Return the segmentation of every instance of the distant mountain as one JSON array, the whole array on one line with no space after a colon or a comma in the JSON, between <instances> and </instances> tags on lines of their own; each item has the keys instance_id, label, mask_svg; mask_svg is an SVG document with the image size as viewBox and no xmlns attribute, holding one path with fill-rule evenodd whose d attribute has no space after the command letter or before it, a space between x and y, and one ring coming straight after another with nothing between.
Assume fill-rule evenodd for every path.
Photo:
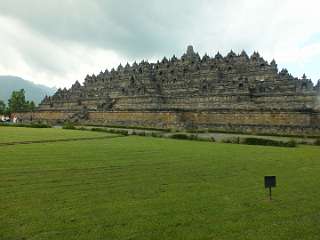
<instances>
[{"instance_id":1,"label":"distant mountain","mask_svg":"<svg viewBox=\"0 0 320 240\"><path fill-rule=\"evenodd\" d=\"M31 101L31 100L38 104L39 103L40 103L43 98L47 95L49 96L53 94L56 90L55 88L51 88L43 85L39 85L27 80L25 80L19 77L13 76L0 76L0 100L6 101L10 98L12 91L23 89L25 90L27 100Z\"/></svg>"}]
</instances>

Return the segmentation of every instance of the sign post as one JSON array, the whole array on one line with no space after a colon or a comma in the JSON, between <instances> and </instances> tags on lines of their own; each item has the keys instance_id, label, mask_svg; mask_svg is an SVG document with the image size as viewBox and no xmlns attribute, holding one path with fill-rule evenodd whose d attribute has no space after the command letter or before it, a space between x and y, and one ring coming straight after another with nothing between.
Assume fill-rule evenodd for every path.
<instances>
[{"instance_id":1,"label":"sign post","mask_svg":"<svg viewBox=\"0 0 320 240\"><path fill-rule=\"evenodd\" d=\"M272 193L271 189L272 187L276 187L276 176L265 176L264 179L265 188L269 188L269 199L272 200Z\"/></svg>"}]
</instances>

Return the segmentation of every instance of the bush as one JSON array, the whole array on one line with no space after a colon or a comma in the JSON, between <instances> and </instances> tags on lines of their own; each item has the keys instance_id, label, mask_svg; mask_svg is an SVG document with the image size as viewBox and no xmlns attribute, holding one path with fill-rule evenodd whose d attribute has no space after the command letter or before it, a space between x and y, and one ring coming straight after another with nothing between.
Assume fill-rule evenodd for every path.
<instances>
[{"instance_id":1,"label":"bush","mask_svg":"<svg viewBox=\"0 0 320 240\"><path fill-rule=\"evenodd\" d=\"M27 127L36 128L51 128L51 126L43 123L33 123L31 124Z\"/></svg>"},{"instance_id":2,"label":"bush","mask_svg":"<svg viewBox=\"0 0 320 240\"><path fill-rule=\"evenodd\" d=\"M254 145L274 146L285 147L296 147L296 141L292 140L291 140L287 142L280 141L268 139L258 138L245 138L242 142L243 144Z\"/></svg>"},{"instance_id":3,"label":"bush","mask_svg":"<svg viewBox=\"0 0 320 240\"><path fill-rule=\"evenodd\" d=\"M170 128L168 132L175 133L180 132L179 129L173 128L171 128L171 130Z\"/></svg>"},{"instance_id":4,"label":"bush","mask_svg":"<svg viewBox=\"0 0 320 240\"><path fill-rule=\"evenodd\" d=\"M200 140L196 134L192 134L188 136L188 139L193 140Z\"/></svg>"},{"instance_id":5,"label":"bush","mask_svg":"<svg viewBox=\"0 0 320 240\"><path fill-rule=\"evenodd\" d=\"M129 135L127 130L113 129L97 128L92 128L91 131L102 132L117 134L118 134L122 135L127 136Z\"/></svg>"},{"instance_id":6,"label":"bush","mask_svg":"<svg viewBox=\"0 0 320 240\"><path fill-rule=\"evenodd\" d=\"M170 132L170 129L160 128L145 127L141 126L131 126L115 125L103 125L103 127L111 129L111 128L114 129L123 129L142 130L157 131L166 132ZM91 125L93 124L87 126L97 127L101 127L100 126L102 127L102 125Z\"/></svg>"},{"instance_id":7,"label":"bush","mask_svg":"<svg viewBox=\"0 0 320 240\"><path fill-rule=\"evenodd\" d=\"M72 130L76 129L73 123L69 122L65 122L62 127L64 129Z\"/></svg>"},{"instance_id":8,"label":"bush","mask_svg":"<svg viewBox=\"0 0 320 240\"><path fill-rule=\"evenodd\" d=\"M176 139L183 139L184 140L189 139L189 136L185 134L180 133L178 134L174 134L170 136L171 138Z\"/></svg>"},{"instance_id":9,"label":"bush","mask_svg":"<svg viewBox=\"0 0 320 240\"><path fill-rule=\"evenodd\" d=\"M158 137L158 134L154 132L152 132L151 135L153 137Z\"/></svg>"},{"instance_id":10,"label":"bush","mask_svg":"<svg viewBox=\"0 0 320 240\"><path fill-rule=\"evenodd\" d=\"M206 138L202 138L200 137L196 134L191 134L191 135L180 133L176 133L178 134L174 134L168 137L175 139L186 140L200 141L204 141L209 142L207 141L215 142L215 141L214 137L208 138L210 139Z\"/></svg>"},{"instance_id":11,"label":"bush","mask_svg":"<svg viewBox=\"0 0 320 240\"><path fill-rule=\"evenodd\" d=\"M319 138L315 140L314 145L319 146L320 146L320 138Z\"/></svg>"},{"instance_id":12,"label":"bush","mask_svg":"<svg viewBox=\"0 0 320 240\"><path fill-rule=\"evenodd\" d=\"M0 126L15 127L19 127L34 128L51 128L51 126L47 124L42 123L38 123L22 124L18 124L4 123L0 123Z\"/></svg>"},{"instance_id":13,"label":"bush","mask_svg":"<svg viewBox=\"0 0 320 240\"><path fill-rule=\"evenodd\" d=\"M296 147L297 145L296 141L292 139L293 140L289 140L291 141L285 143L285 147Z\"/></svg>"},{"instance_id":14,"label":"bush","mask_svg":"<svg viewBox=\"0 0 320 240\"><path fill-rule=\"evenodd\" d=\"M139 131L141 132L137 132L136 135L141 136L146 136L146 133L143 131Z\"/></svg>"},{"instance_id":15,"label":"bush","mask_svg":"<svg viewBox=\"0 0 320 240\"><path fill-rule=\"evenodd\" d=\"M208 129L189 129L185 132L190 133L199 133L197 134L202 133L207 133L208 131Z\"/></svg>"},{"instance_id":16,"label":"bush","mask_svg":"<svg viewBox=\"0 0 320 240\"><path fill-rule=\"evenodd\" d=\"M238 137L234 137L236 138L231 138L223 139L222 142L225 143L239 144L240 142L240 138Z\"/></svg>"}]
</instances>

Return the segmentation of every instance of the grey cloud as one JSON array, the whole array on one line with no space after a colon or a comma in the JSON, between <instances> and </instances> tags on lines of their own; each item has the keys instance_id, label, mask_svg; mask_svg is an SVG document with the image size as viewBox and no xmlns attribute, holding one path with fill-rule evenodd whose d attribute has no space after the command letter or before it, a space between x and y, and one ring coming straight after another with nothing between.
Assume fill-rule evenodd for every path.
<instances>
[{"instance_id":1,"label":"grey cloud","mask_svg":"<svg viewBox=\"0 0 320 240\"><path fill-rule=\"evenodd\" d=\"M64 81L63 76L70 75L70 71L79 72L78 65L89 66L95 55L87 56L93 52L106 62L110 56L102 57L98 52L106 53L109 49L119 57L113 61L131 61L145 59L153 60L174 54L179 56L184 52L187 45L194 44L195 50L202 54L207 53L212 56L219 50L225 55L231 49L238 53L243 49L250 53L255 50L259 51L270 60L275 57L280 59L279 66L286 67L293 51L299 53L299 47L302 43L307 41L310 35L318 31L318 14L316 10L319 4L317 0L294 1L286 0L280 1L274 0L158 0L24 0L0 0L0 17L5 16L20 21L28 33L36 37L24 40L24 36L18 31L13 31L16 36L6 42L0 39L1 45L8 43L16 50L27 65L35 72L43 72L50 76L56 75L56 79L61 78L60 82ZM313 68L311 73L316 79L319 75L317 68ZM72 46L88 49L88 51L75 51ZM301 52L301 59L309 56ZM5 64L0 62L0 69ZM90 72L93 67L94 62L90 67ZM5 33L0 33L0 38ZM300 70L296 73L301 75Z\"/></svg>"},{"instance_id":2,"label":"grey cloud","mask_svg":"<svg viewBox=\"0 0 320 240\"><path fill-rule=\"evenodd\" d=\"M82 0L75 1L61 0L50 1L34 0L29 1L9 0L2 0L0 4L0 14L19 19L30 26L29 27L51 38L77 42L91 46L115 50L121 54L135 58L151 56L172 52L180 48L193 33L197 21L200 17L201 1L171 1L167 0L159 1L140 1L92 0L88 1Z\"/></svg>"}]
</instances>

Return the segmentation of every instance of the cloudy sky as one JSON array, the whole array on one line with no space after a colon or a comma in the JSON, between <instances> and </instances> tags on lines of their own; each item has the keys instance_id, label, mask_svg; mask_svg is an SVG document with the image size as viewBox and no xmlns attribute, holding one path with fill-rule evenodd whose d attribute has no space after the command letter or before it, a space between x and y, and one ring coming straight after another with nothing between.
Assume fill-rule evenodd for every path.
<instances>
[{"instance_id":1,"label":"cloudy sky","mask_svg":"<svg viewBox=\"0 0 320 240\"><path fill-rule=\"evenodd\" d=\"M175 54L180 57L188 45L192 45L201 55L207 53L212 56L218 51L225 54L231 50L239 52L244 48L250 55L255 49L269 61L275 58L280 68L285 67L295 76L299 77L305 72L315 83L320 77L320 1L316 0L207 0L61 0L0 0L0 75L16 75L35 82L58 87L70 86L76 79L82 81L87 73L98 73L102 70L109 69L122 63L145 60L152 61Z\"/></svg>"}]
</instances>

